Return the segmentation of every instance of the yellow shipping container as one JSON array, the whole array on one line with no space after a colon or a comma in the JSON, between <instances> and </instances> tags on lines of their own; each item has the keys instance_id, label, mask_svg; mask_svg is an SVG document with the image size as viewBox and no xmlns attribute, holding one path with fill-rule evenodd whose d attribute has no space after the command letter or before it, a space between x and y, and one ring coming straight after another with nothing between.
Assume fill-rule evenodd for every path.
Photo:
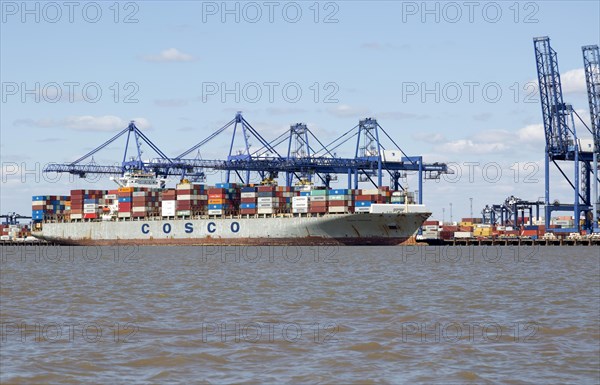
<instances>
[{"instance_id":1,"label":"yellow shipping container","mask_svg":"<svg viewBox=\"0 0 600 385\"><path fill-rule=\"evenodd\" d=\"M118 190L120 192L132 192L134 191L134 187L119 187Z\"/></svg>"},{"instance_id":2,"label":"yellow shipping container","mask_svg":"<svg viewBox=\"0 0 600 385\"><path fill-rule=\"evenodd\" d=\"M219 198L217 199L210 199L208 200L208 204L223 204L225 203L225 199Z\"/></svg>"},{"instance_id":3,"label":"yellow shipping container","mask_svg":"<svg viewBox=\"0 0 600 385\"><path fill-rule=\"evenodd\" d=\"M474 231L474 236L478 236L487 237L492 235L492 229L490 228L475 228Z\"/></svg>"}]
</instances>

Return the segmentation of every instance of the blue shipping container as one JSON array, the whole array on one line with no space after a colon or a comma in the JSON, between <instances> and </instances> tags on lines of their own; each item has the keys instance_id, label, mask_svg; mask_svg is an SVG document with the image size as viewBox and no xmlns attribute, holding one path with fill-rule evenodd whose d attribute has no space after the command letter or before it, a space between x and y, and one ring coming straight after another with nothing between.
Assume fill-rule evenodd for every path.
<instances>
[{"instance_id":1,"label":"blue shipping container","mask_svg":"<svg viewBox=\"0 0 600 385\"><path fill-rule=\"evenodd\" d=\"M349 190L347 189L336 189L334 190L330 190L329 195L347 195L349 194Z\"/></svg>"},{"instance_id":2,"label":"blue shipping container","mask_svg":"<svg viewBox=\"0 0 600 385\"><path fill-rule=\"evenodd\" d=\"M372 203L373 202L367 201L356 201L355 204L356 207L370 207Z\"/></svg>"}]
</instances>

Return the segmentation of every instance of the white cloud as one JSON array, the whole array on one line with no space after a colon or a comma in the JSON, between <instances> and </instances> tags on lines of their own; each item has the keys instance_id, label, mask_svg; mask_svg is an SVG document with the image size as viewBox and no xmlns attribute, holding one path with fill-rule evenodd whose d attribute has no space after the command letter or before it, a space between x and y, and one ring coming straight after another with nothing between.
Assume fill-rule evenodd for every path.
<instances>
[{"instance_id":1,"label":"white cloud","mask_svg":"<svg viewBox=\"0 0 600 385\"><path fill-rule=\"evenodd\" d=\"M518 139L521 142L526 142L532 144L538 144L542 147L545 142L545 135L544 126L541 124L536 124L532 125L528 125L522 128L517 131Z\"/></svg>"},{"instance_id":2,"label":"white cloud","mask_svg":"<svg viewBox=\"0 0 600 385\"><path fill-rule=\"evenodd\" d=\"M585 73L583 67L578 69L574 69L561 74L562 89L564 93L587 93L587 88L585 78Z\"/></svg>"},{"instance_id":3,"label":"white cloud","mask_svg":"<svg viewBox=\"0 0 600 385\"><path fill-rule=\"evenodd\" d=\"M499 142L488 143L482 142L476 142L470 139L461 139L459 140L451 141L437 147L438 151L457 154L485 154L502 152L508 150L509 146L503 143Z\"/></svg>"},{"instance_id":4,"label":"white cloud","mask_svg":"<svg viewBox=\"0 0 600 385\"><path fill-rule=\"evenodd\" d=\"M192 55L184 53L175 48L170 48L160 52L158 55L147 55L142 57L143 60L149 62L188 62L196 60Z\"/></svg>"},{"instance_id":5,"label":"white cloud","mask_svg":"<svg viewBox=\"0 0 600 385\"><path fill-rule=\"evenodd\" d=\"M117 131L126 128L130 121L113 115L96 116L86 115L70 116L59 120L49 119L41 119L37 120L29 119L21 119L14 122L14 126L29 126L41 128L60 127L81 131ZM144 130L151 128L149 121L145 118L134 118L135 123L138 128Z\"/></svg>"},{"instance_id":6,"label":"white cloud","mask_svg":"<svg viewBox=\"0 0 600 385\"><path fill-rule=\"evenodd\" d=\"M328 110L329 113L337 117L342 118L348 117L363 118L369 113L368 109L361 107L352 107L348 105L341 104Z\"/></svg>"},{"instance_id":7,"label":"white cloud","mask_svg":"<svg viewBox=\"0 0 600 385\"><path fill-rule=\"evenodd\" d=\"M585 73L583 68L576 69L570 70L561 74L561 83L562 89L564 94L580 93L587 94L587 88L585 78ZM535 88L535 98L539 101L539 85L537 77L526 84L533 84Z\"/></svg>"}]
</instances>

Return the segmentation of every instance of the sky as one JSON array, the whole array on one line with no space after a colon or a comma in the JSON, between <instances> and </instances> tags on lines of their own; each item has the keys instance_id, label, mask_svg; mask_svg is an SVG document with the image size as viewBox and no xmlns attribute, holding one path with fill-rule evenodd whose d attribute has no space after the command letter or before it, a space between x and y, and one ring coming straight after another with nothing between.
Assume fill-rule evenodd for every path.
<instances>
[{"instance_id":1,"label":"sky","mask_svg":"<svg viewBox=\"0 0 600 385\"><path fill-rule=\"evenodd\" d=\"M0 77L2 88L0 111L1 212L30 213L31 195L62 195L75 188L112 188L115 184L106 178L85 180L67 175L46 175L40 171L47 163L73 161L110 138L133 120L167 156L177 156L231 120L239 110L267 141L276 138L295 123L304 122L326 144L368 117L375 118L407 155L424 157L425 162L446 162L456 174L424 182L424 201L437 219L454 220L472 215L479 216L484 205L500 203L510 195L533 201L544 197L544 137L532 37L549 36L558 56L565 98L589 126L589 112L580 46L600 43L600 4L596 1L451 2L391 1L208 2L204 1L75 2L0 1ZM232 131L227 131L199 150L203 159L226 159ZM574 194L566 181L553 169L550 199L572 203ZM124 141L117 142L93 156L97 164L117 164L123 156ZM337 156L353 157L355 142L336 149ZM417 188L416 175L410 173L403 182L411 191ZM222 173L210 173L208 183L223 181ZM577 122L578 136L584 140L591 135ZM343 187L347 179L342 174L334 185ZM144 145L144 157L155 157L151 149ZM572 174L572 164L563 165L568 174ZM259 146L258 140L250 139L253 149ZM241 148L241 141L237 138L233 149Z\"/></svg>"}]
</instances>

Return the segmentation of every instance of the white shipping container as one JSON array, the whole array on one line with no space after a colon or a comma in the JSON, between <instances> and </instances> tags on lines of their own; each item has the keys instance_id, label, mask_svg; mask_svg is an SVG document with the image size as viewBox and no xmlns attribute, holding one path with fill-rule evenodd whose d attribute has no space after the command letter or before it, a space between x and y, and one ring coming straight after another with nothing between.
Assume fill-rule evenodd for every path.
<instances>
[{"instance_id":1,"label":"white shipping container","mask_svg":"<svg viewBox=\"0 0 600 385\"><path fill-rule=\"evenodd\" d=\"M328 210L329 213L349 213L349 211L348 207L344 206L332 206L334 207L329 207Z\"/></svg>"},{"instance_id":2,"label":"white shipping container","mask_svg":"<svg viewBox=\"0 0 600 385\"><path fill-rule=\"evenodd\" d=\"M119 218L127 218L131 217L131 213L129 212L119 212L118 215Z\"/></svg>"},{"instance_id":3,"label":"white shipping container","mask_svg":"<svg viewBox=\"0 0 600 385\"><path fill-rule=\"evenodd\" d=\"M94 208L95 209L91 208L84 208L83 210L84 214L88 214L97 213L98 211L98 210Z\"/></svg>"},{"instance_id":4,"label":"white shipping container","mask_svg":"<svg viewBox=\"0 0 600 385\"><path fill-rule=\"evenodd\" d=\"M211 209L213 210L208 210L208 215L223 215L223 210L221 209Z\"/></svg>"},{"instance_id":5,"label":"white shipping container","mask_svg":"<svg viewBox=\"0 0 600 385\"><path fill-rule=\"evenodd\" d=\"M424 230L429 231L436 231L438 230L438 226L436 225L426 225L425 227L424 225Z\"/></svg>"},{"instance_id":6,"label":"white shipping container","mask_svg":"<svg viewBox=\"0 0 600 385\"><path fill-rule=\"evenodd\" d=\"M161 215L164 217L172 217L176 215L176 212L174 208L172 209L162 209Z\"/></svg>"},{"instance_id":7,"label":"white shipping container","mask_svg":"<svg viewBox=\"0 0 600 385\"><path fill-rule=\"evenodd\" d=\"M309 200L309 196L294 196L292 199L293 202L308 202Z\"/></svg>"},{"instance_id":8,"label":"white shipping container","mask_svg":"<svg viewBox=\"0 0 600 385\"><path fill-rule=\"evenodd\" d=\"M439 237L439 232L437 231L423 231L422 233L422 237L426 239L438 239Z\"/></svg>"},{"instance_id":9,"label":"white shipping container","mask_svg":"<svg viewBox=\"0 0 600 385\"><path fill-rule=\"evenodd\" d=\"M273 208L277 206L273 203L257 203L256 207L259 208Z\"/></svg>"},{"instance_id":10,"label":"white shipping container","mask_svg":"<svg viewBox=\"0 0 600 385\"><path fill-rule=\"evenodd\" d=\"M361 195L375 195L379 194L379 190L377 189L364 189L361 191Z\"/></svg>"},{"instance_id":11,"label":"white shipping container","mask_svg":"<svg viewBox=\"0 0 600 385\"><path fill-rule=\"evenodd\" d=\"M370 211L370 207L355 207L355 209L354 211L358 213L358 212L365 213L369 213Z\"/></svg>"},{"instance_id":12,"label":"white shipping container","mask_svg":"<svg viewBox=\"0 0 600 385\"><path fill-rule=\"evenodd\" d=\"M135 191L132 193L132 197L145 197L147 194L147 192L143 191Z\"/></svg>"},{"instance_id":13,"label":"white shipping container","mask_svg":"<svg viewBox=\"0 0 600 385\"><path fill-rule=\"evenodd\" d=\"M258 214L272 214L276 211L272 208L258 208L257 211Z\"/></svg>"},{"instance_id":14,"label":"white shipping container","mask_svg":"<svg viewBox=\"0 0 600 385\"><path fill-rule=\"evenodd\" d=\"M292 211L294 213L308 213L308 208L302 208L298 207L300 208L293 208Z\"/></svg>"},{"instance_id":15,"label":"white shipping container","mask_svg":"<svg viewBox=\"0 0 600 385\"><path fill-rule=\"evenodd\" d=\"M140 207L135 206L133 207L132 208L132 212L137 212L135 213L142 212L146 212L149 210L144 206L138 206Z\"/></svg>"},{"instance_id":16,"label":"white shipping container","mask_svg":"<svg viewBox=\"0 0 600 385\"><path fill-rule=\"evenodd\" d=\"M310 201L325 201L327 200L327 196L323 195L321 196L312 196L310 197Z\"/></svg>"},{"instance_id":17,"label":"white shipping container","mask_svg":"<svg viewBox=\"0 0 600 385\"><path fill-rule=\"evenodd\" d=\"M463 232L459 231L454 233L454 238L470 238L472 237L472 233L470 232Z\"/></svg>"},{"instance_id":18,"label":"white shipping container","mask_svg":"<svg viewBox=\"0 0 600 385\"><path fill-rule=\"evenodd\" d=\"M375 214L390 213L404 212L404 205L402 204L377 204L373 203L370 207L370 212Z\"/></svg>"},{"instance_id":19,"label":"white shipping container","mask_svg":"<svg viewBox=\"0 0 600 385\"><path fill-rule=\"evenodd\" d=\"M200 195L192 194L183 194L181 195L177 195L177 200L180 201L199 200L200 198L201 200Z\"/></svg>"},{"instance_id":20,"label":"white shipping container","mask_svg":"<svg viewBox=\"0 0 600 385\"><path fill-rule=\"evenodd\" d=\"M266 203L279 202L279 199L276 197L260 197L258 198L257 199L257 203Z\"/></svg>"},{"instance_id":21,"label":"white shipping container","mask_svg":"<svg viewBox=\"0 0 600 385\"><path fill-rule=\"evenodd\" d=\"M0 235L0 240L5 241L11 240L9 239L11 238L7 235L2 235L1 237Z\"/></svg>"},{"instance_id":22,"label":"white shipping container","mask_svg":"<svg viewBox=\"0 0 600 385\"><path fill-rule=\"evenodd\" d=\"M254 192L242 192L241 194L240 192L240 197L243 198L255 198L257 194Z\"/></svg>"},{"instance_id":23,"label":"white shipping container","mask_svg":"<svg viewBox=\"0 0 600 385\"><path fill-rule=\"evenodd\" d=\"M113 200L118 199L118 196L115 194L108 194L103 197L107 200Z\"/></svg>"},{"instance_id":24,"label":"white shipping container","mask_svg":"<svg viewBox=\"0 0 600 385\"><path fill-rule=\"evenodd\" d=\"M294 202L292 205L293 208L308 208L308 203L300 202Z\"/></svg>"},{"instance_id":25,"label":"white shipping container","mask_svg":"<svg viewBox=\"0 0 600 385\"><path fill-rule=\"evenodd\" d=\"M70 217L72 219L81 219L83 218L83 214L71 214Z\"/></svg>"}]
</instances>

